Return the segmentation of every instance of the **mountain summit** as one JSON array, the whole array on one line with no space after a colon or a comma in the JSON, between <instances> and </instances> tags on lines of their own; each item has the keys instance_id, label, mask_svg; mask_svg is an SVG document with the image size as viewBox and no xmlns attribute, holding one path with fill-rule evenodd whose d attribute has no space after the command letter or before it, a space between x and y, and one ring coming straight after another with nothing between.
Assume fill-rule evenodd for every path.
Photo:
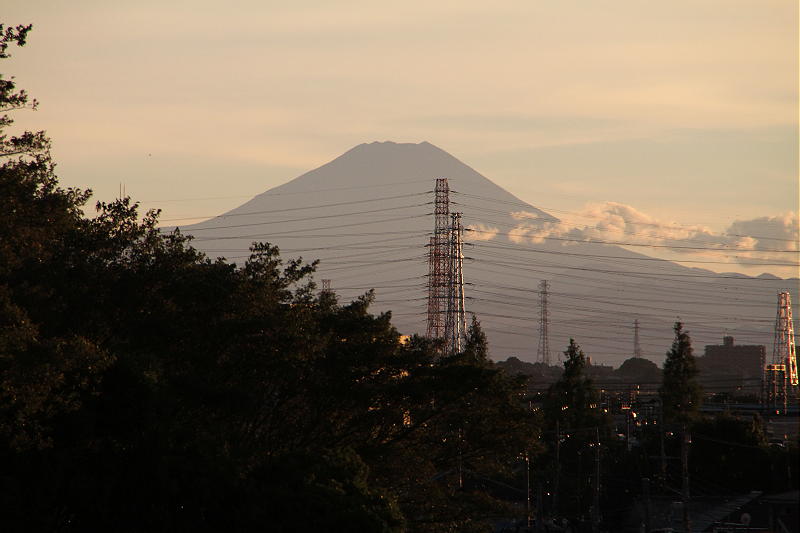
<instances>
[{"instance_id":1,"label":"mountain summit","mask_svg":"<svg viewBox=\"0 0 800 533\"><path fill-rule=\"evenodd\" d=\"M343 302L375 288L375 310L392 310L394 322L403 333L425 333L428 246L433 227L433 192L436 177L450 180L450 212L461 211L467 228L464 271L468 311L475 313L486 330L494 358L513 356L536 361L540 312L538 287L541 280L549 281L550 361L555 365L569 338L575 337L594 361L618 364L633 354L633 320L638 320L643 354L659 363L672 340L672 324L679 315L691 332L697 346L718 343L723 334L733 335L749 344L769 344L774 310L774 296L783 280L722 275L649 257L615 246L550 238L545 230L559 220L513 195L451 155L430 143L373 142L356 146L330 162L263 193L230 212L182 229L195 237L194 245L212 257L223 256L235 262L246 259L251 242L264 241L279 245L284 258L303 256L306 260L321 259L316 280L328 279Z\"/></svg>"},{"instance_id":2,"label":"mountain summit","mask_svg":"<svg viewBox=\"0 0 800 533\"><path fill-rule=\"evenodd\" d=\"M382 187L395 192L425 191L432 187L436 178L448 178L451 189L466 187L473 193L499 200L515 203L546 219L556 219L548 214L524 202L445 151L426 141L418 143L398 143L389 141L377 142L359 144L331 161L288 182L265 192L239 208L254 208L268 201L268 197L293 193L307 193L311 196L324 191L326 199L343 198L376 197L376 192L371 189ZM360 189L371 191L364 195L358 194Z\"/></svg>"}]
</instances>

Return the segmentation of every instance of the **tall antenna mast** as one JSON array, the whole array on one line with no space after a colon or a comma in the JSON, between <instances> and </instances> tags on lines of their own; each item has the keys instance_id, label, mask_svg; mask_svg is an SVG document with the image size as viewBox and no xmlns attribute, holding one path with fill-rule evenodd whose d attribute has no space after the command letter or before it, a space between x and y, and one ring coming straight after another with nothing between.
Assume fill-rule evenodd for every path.
<instances>
[{"instance_id":1,"label":"tall antenna mast","mask_svg":"<svg viewBox=\"0 0 800 533\"><path fill-rule=\"evenodd\" d=\"M449 186L447 178L437 178L435 190L435 221L434 234L430 241L429 248L428 303L426 336L433 339L439 339L443 337L445 332L443 316L447 302L448 292L449 247L450 233L449 198Z\"/></svg>"},{"instance_id":2,"label":"tall antenna mast","mask_svg":"<svg viewBox=\"0 0 800 533\"><path fill-rule=\"evenodd\" d=\"M798 375L795 340L792 316L791 300L789 291L778 292L777 312L776 317L772 361L765 366L762 381L764 401L770 407L783 407L785 412L789 391L793 389L796 393L798 385Z\"/></svg>"},{"instance_id":3,"label":"tall antenna mast","mask_svg":"<svg viewBox=\"0 0 800 533\"><path fill-rule=\"evenodd\" d=\"M549 321L548 300L548 280L542 280L539 285L540 293L540 308L539 331L539 342L537 352L537 359L546 365L550 365L550 356L548 326Z\"/></svg>"},{"instance_id":4,"label":"tall antenna mast","mask_svg":"<svg viewBox=\"0 0 800 533\"><path fill-rule=\"evenodd\" d=\"M638 358L642 358L642 352L640 343L639 330L639 323L638 319L635 319L634 324L634 357Z\"/></svg>"},{"instance_id":5,"label":"tall antenna mast","mask_svg":"<svg viewBox=\"0 0 800 533\"><path fill-rule=\"evenodd\" d=\"M451 214L450 236L448 253L449 263L448 268L447 299L445 329L446 353L453 354L461 352L463 348L463 341L466 337L466 319L463 272L463 243L462 239L463 231L460 212Z\"/></svg>"}]
</instances>

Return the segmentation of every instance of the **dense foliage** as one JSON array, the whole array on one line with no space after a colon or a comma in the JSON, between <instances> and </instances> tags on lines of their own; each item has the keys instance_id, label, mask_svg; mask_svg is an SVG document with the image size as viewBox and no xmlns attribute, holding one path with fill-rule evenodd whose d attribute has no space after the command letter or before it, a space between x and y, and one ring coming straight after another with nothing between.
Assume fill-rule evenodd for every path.
<instances>
[{"instance_id":1,"label":"dense foliage","mask_svg":"<svg viewBox=\"0 0 800 533\"><path fill-rule=\"evenodd\" d=\"M588 528L591 514L612 532L631 519L645 476L653 480L653 492L670 502L680 481L674 464L659 471L657 458L678 455L678 440L660 424L628 427L629 438L624 445L612 427L611 415L631 424L632 414L609 413L592 383L587 357L572 339L565 352L564 370L543 397L527 396L526 379L509 377L489 360L487 339L474 319L463 353L441 358L435 342L418 336L402 341L388 314L370 314L371 293L347 303L313 285L314 263L281 259L277 246L254 242L249 259L238 265L205 257L178 231L166 234L158 229L158 212L138 213L138 206L127 198L97 205L91 218L83 213L91 191L60 188L44 132L7 135L11 111L37 106L11 79L0 78L0 429L0 528L4 531L487 531L504 518L524 518L526 498L531 496L533 515ZM759 417L747 421L727 415L699 417L700 396L689 338L679 322L665 366L661 394L668 421L692 426L695 436L689 463L695 491L713 482L732 492L797 488L797 443L769 447ZM7 58L10 44L24 45L31 26L0 27L0 59ZM630 379L657 380L654 364L631 359L619 371Z\"/></svg>"},{"instance_id":2,"label":"dense foliage","mask_svg":"<svg viewBox=\"0 0 800 533\"><path fill-rule=\"evenodd\" d=\"M0 493L2 530L115 531L237 530L316 531L485 530L492 517L508 512L485 479L505 478L533 438L531 415L520 398L524 382L506 377L488 360L485 338L475 322L464 353L441 359L431 342L417 337L403 344L388 315L369 314L370 295L342 304L330 292L317 293L311 277L315 266L298 259L283 261L276 246L256 243L248 260L240 265L206 258L178 231L166 235L157 228L158 212L139 217L136 204L127 199L96 205L96 217L85 217L83 210L91 192L60 188L49 153L49 140L40 132L0 138L4 163L0 168L0 394ZM8 111L36 105L8 79L0 84L3 129L13 124ZM30 27L0 28L2 58L9 44L23 44Z\"/></svg>"}]
</instances>

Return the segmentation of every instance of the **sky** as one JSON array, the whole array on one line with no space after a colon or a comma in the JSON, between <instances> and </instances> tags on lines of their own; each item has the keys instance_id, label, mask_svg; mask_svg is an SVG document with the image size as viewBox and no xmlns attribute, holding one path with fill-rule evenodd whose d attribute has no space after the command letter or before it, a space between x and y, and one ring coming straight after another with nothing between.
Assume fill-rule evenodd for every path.
<instances>
[{"instance_id":1,"label":"sky","mask_svg":"<svg viewBox=\"0 0 800 533\"><path fill-rule=\"evenodd\" d=\"M163 218L208 217L225 212L253 196L323 164L357 144L374 141L430 142L444 149L522 199L573 223L581 231L617 230L634 220L647 220L651 227L692 228L701 232L766 235L782 246L797 247L798 177L798 3L793 0L679 0L668 2L610 0L406 2L318 1L294 2L138 2L5 0L3 23L35 25L28 42L2 68L42 103L37 111L16 113L17 127L48 131L63 184L94 189L97 200L116 198L120 185L146 208L162 208ZM737 272L797 275L797 267L739 267Z\"/></svg>"}]
</instances>

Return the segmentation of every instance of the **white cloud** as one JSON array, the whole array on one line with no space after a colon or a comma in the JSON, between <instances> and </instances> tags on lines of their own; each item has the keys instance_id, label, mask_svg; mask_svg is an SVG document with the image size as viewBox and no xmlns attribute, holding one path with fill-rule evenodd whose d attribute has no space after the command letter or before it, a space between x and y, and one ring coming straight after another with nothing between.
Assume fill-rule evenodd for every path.
<instances>
[{"instance_id":1,"label":"white cloud","mask_svg":"<svg viewBox=\"0 0 800 533\"><path fill-rule=\"evenodd\" d=\"M465 236L467 240L474 241L487 241L496 237L499 232L498 228L489 226L482 224L473 224L465 227L466 231Z\"/></svg>"},{"instance_id":2,"label":"white cloud","mask_svg":"<svg viewBox=\"0 0 800 533\"><path fill-rule=\"evenodd\" d=\"M592 221L587 224L577 225L573 224L563 232L571 237L582 240L617 240L625 242L634 242L638 244L677 244L686 241L707 241L712 234L709 228L698 225L685 225L672 222L664 222L642 212L631 206L615 202L606 202L597 204L589 204L582 212L578 214L580 218L587 218Z\"/></svg>"},{"instance_id":3,"label":"white cloud","mask_svg":"<svg viewBox=\"0 0 800 533\"><path fill-rule=\"evenodd\" d=\"M525 211L512 212L510 216L519 223L507 234L510 241L517 243L527 242L540 243L548 239L564 239L564 245L580 242L602 242L608 244L628 244L657 246L669 252L727 262L740 266L756 263L768 263L787 266L781 270L785 275L797 276L798 253L787 253L786 250L800 252L800 220L797 213L791 212L775 216L767 216L745 220L736 220L723 232L716 232L704 225L692 225L661 221L631 206L615 202L605 202L587 205L582 211L565 216L558 222L552 222Z\"/></svg>"},{"instance_id":4,"label":"white cloud","mask_svg":"<svg viewBox=\"0 0 800 533\"><path fill-rule=\"evenodd\" d=\"M772 217L767 216L748 220L736 221L730 225L726 232L729 236L738 238L741 246L748 247L753 250L773 250L777 248L797 250L800 239L800 213L789 212L784 214Z\"/></svg>"}]
</instances>

